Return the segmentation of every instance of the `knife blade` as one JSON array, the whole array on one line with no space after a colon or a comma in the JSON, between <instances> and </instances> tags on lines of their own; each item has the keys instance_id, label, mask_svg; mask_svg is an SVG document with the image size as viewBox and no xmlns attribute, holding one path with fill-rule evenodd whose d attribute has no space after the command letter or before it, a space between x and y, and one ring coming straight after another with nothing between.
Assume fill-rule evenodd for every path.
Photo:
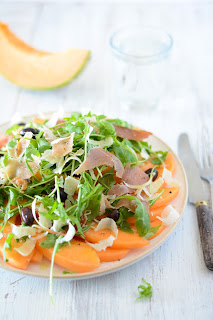
<instances>
[{"instance_id":1,"label":"knife blade","mask_svg":"<svg viewBox=\"0 0 213 320\"><path fill-rule=\"evenodd\" d=\"M185 132L179 136L178 145L178 150L179 156L183 164L187 177L188 183L190 187L188 192L189 196L189 200L190 202L195 204L201 199L205 201L207 200L207 196L204 192L202 186L202 180L200 176L200 170L195 160L193 152L191 148L188 136Z\"/></svg>"},{"instance_id":2,"label":"knife blade","mask_svg":"<svg viewBox=\"0 0 213 320\"><path fill-rule=\"evenodd\" d=\"M182 162L185 169L188 181L189 187L189 201L195 205L197 214L199 228L201 241L203 252L204 260L206 265L209 270L213 271L213 222L210 216L208 205L206 201L208 196L204 192L202 186L202 180L200 176L200 171L198 166L195 160L189 141L188 134L184 133L179 136L178 143L178 150L179 156Z\"/></svg>"}]
</instances>

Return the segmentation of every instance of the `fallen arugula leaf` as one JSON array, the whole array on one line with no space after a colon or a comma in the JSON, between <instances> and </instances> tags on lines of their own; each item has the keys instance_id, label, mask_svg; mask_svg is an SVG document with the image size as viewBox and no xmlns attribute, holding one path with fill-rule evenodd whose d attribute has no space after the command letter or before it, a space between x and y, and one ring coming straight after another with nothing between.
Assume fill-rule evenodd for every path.
<instances>
[{"instance_id":1,"label":"fallen arugula leaf","mask_svg":"<svg viewBox=\"0 0 213 320\"><path fill-rule=\"evenodd\" d=\"M138 288L139 296L135 299L137 300L135 301L140 300L147 297L151 297L152 295L152 287L150 283L146 282L146 281L143 277L142 280L146 285L147 286L143 285L139 285Z\"/></svg>"}]
</instances>

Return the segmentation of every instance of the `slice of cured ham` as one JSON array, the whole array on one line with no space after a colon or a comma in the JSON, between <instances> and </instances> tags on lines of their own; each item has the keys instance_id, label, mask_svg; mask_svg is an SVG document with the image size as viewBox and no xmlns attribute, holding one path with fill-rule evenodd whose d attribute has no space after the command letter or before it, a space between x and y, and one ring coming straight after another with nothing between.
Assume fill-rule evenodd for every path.
<instances>
[{"instance_id":1,"label":"slice of cured ham","mask_svg":"<svg viewBox=\"0 0 213 320\"><path fill-rule=\"evenodd\" d=\"M117 136L118 136L122 138L131 140L140 141L144 139L149 137L149 136L153 133L142 130L130 129L131 128L122 127L115 125L113 125L116 131Z\"/></svg>"},{"instance_id":2,"label":"slice of cured ham","mask_svg":"<svg viewBox=\"0 0 213 320\"><path fill-rule=\"evenodd\" d=\"M116 176L120 178L122 177L124 170L123 166L121 162L116 156L109 152L103 149L99 148L94 148L89 151L89 152L86 159L74 172L74 174L79 174L87 170L93 169L102 165L106 165L112 167L114 167L116 172Z\"/></svg>"},{"instance_id":3,"label":"slice of cured ham","mask_svg":"<svg viewBox=\"0 0 213 320\"><path fill-rule=\"evenodd\" d=\"M117 184L111 188L108 192L108 195L115 195L117 197L121 195L134 193L135 191L135 189L130 188L125 185Z\"/></svg>"},{"instance_id":4,"label":"slice of cured ham","mask_svg":"<svg viewBox=\"0 0 213 320\"><path fill-rule=\"evenodd\" d=\"M122 178L122 181L130 185L134 185L134 186L138 185L142 185L143 184L149 180L149 176L138 166L136 166L130 167L130 164L128 163L125 168Z\"/></svg>"}]
</instances>

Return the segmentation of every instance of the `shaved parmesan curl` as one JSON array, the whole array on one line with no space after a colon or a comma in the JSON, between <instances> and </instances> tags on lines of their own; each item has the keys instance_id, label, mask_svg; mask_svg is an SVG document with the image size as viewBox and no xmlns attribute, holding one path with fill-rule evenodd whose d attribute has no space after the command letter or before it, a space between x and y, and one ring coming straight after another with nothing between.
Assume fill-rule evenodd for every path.
<instances>
[{"instance_id":1,"label":"shaved parmesan curl","mask_svg":"<svg viewBox=\"0 0 213 320\"><path fill-rule=\"evenodd\" d=\"M125 168L122 178L122 181L130 185L142 185L149 180L149 176L138 166L136 166L130 167L130 164L128 163Z\"/></svg>"},{"instance_id":2,"label":"shaved parmesan curl","mask_svg":"<svg viewBox=\"0 0 213 320\"><path fill-rule=\"evenodd\" d=\"M79 174L87 170L93 169L102 165L107 165L111 167L114 167L116 172L116 176L120 178L122 177L124 170L123 166L121 162L116 156L109 152L103 149L99 148L94 148L89 151L89 152L86 159L74 172L74 174Z\"/></svg>"},{"instance_id":3,"label":"shaved parmesan curl","mask_svg":"<svg viewBox=\"0 0 213 320\"><path fill-rule=\"evenodd\" d=\"M178 212L176 210L172 205L168 205L163 211L162 210L161 217L157 216L158 219L168 225L175 223L179 218L180 216Z\"/></svg>"},{"instance_id":4,"label":"shaved parmesan curl","mask_svg":"<svg viewBox=\"0 0 213 320\"><path fill-rule=\"evenodd\" d=\"M140 141L144 139L149 137L153 133L142 130L130 129L131 128L122 127L115 125L113 125L116 131L117 136L121 137L122 138L136 141Z\"/></svg>"},{"instance_id":5,"label":"shaved parmesan curl","mask_svg":"<svg viewBox=\"0 0 213 320\"><path fill-rule=\"evenodd\" d=\"M105 218L101 220L100 221L95 229L95 231L97 231L107 229L111 230L114 234L116 236L111 235L107 238L96 243L92 243L86 242L97 251L107 250L106 249L107 247L111 247L114 241L117 237L118 233L118 229L116 224L114 220L110 218Z\"/></svg>"},{"instance_id":6,"label":"shaved parmesan curl","mask_svg":"<svg viewBox=\"0 0 213 320\"><path fill-rule=\"evenodd\" d=\"M73 143L74 133L72 133L69 137L63 138L59 138L51 142L51 144L53 148L53 156L56 157L61 157L66 155L71 152L72 152L73 147Z\"/></svg>"},{"instance_id":7,"label":"shaved parmesan curl","mask_svg":"<svg viewBox=\"0 0 213 320\"><path fill-rule=\"evenodd\" d=\"M26 239L26 240L23 244L23 245L18 248L14 248L14 250L15 250L20 254L25 257L29 255L34 250L35 246L35 241L30 239Z\"/></svg>"}]
</instances>

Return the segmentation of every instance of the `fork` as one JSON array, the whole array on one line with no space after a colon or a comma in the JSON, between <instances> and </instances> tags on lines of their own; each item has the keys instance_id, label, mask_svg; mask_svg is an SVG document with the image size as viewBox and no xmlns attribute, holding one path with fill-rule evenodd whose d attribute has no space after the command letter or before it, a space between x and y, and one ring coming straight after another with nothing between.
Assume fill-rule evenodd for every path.
<instances>
[{"instance_id":1,"label":"fork","mask_svg":"<svg viewBox=\"0 0 213 320\"><path fill-rule=\"evenodd\" d=\"M213 137L211 140L211 136L209 130L207 126L203 126L201 130L201 133L199 139L199 147L200 167L200 174L202 178L208 182L210 186L211 196L211 209L213 209Z\"/></svg>"}]
</instances>

